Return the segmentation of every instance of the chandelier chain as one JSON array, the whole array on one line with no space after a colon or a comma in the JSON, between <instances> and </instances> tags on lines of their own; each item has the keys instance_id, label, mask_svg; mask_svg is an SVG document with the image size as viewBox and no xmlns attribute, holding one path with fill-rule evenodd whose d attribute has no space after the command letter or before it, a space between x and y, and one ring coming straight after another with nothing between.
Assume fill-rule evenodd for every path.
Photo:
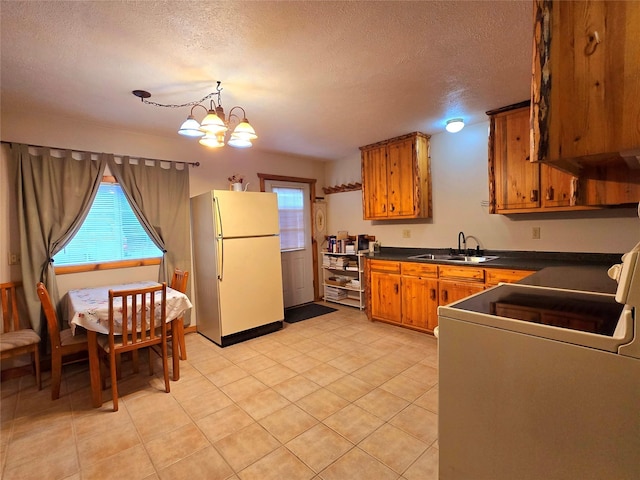
<instances>
[{"instance_id":1,"label":"chandelier chain","mask_svg":"<svg viewBox=\"0 0 640 480\"><path fill-rule=\"evenodd\" d=\"M220 97L220 91L216 92L212 92L199 100L182 104L164 104L152 101L146 99L142 99L143 103L151 105L160 107L175 108L180 108L198 105L215 96Z\"/></svg>"}]
</instances>

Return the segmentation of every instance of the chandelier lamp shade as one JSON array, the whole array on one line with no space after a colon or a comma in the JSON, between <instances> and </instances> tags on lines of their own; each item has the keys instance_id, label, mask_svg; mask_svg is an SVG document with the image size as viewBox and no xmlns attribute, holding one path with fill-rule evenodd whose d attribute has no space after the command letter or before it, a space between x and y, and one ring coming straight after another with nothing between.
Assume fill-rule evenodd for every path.
<instances>
[{"instance_id":1,"label":"chandelier lamp shade","mask_svg":"<svg viewBox=\"0 0 640 480\"><path fill-rule=\"evenodd\" d=\"M236 148L248 148L252 146L252 140L258 139L255 131L247 119L245 109L237 105L231 108L227 118L221 103L221 82L217 81L216 91L206 96L201 100L180 105L162 104L146 100L151 96L147 91L135 90L131 93L140 98L142 102L156 106L174 108L192 106L189 114L178 130L179 134L187 137L198 138L200 144L210 148L224 147L225 143ZM200 123L194 115L198 107L204 109L206 114ZM208 110L202 103L210 99L210 104Z\"/></svg>"}]
</instances>

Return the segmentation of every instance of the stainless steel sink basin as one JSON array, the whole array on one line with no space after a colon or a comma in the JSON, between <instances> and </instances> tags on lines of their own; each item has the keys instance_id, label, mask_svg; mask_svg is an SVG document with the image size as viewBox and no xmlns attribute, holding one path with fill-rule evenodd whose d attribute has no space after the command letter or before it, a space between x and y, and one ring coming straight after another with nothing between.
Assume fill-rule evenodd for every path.
<instances>
[{"instance_id":1,"label":"stainless steel sink basin","mask_svg":"<svg viewBox=\"0 0 640 480\"><path fill-rule=\"evenodd\" d=\"M426 260L436 260L470 264L482 263L500 258L497 256L468 256L462 255L440 254L421 254L408 257L409 259Z\"/></svg>"}]
</instances>

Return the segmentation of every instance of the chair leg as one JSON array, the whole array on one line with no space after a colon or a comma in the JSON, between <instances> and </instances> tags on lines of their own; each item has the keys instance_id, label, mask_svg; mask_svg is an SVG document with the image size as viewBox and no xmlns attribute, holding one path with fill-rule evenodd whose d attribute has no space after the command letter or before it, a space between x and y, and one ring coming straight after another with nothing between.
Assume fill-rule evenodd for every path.
<instances>
[{"instance_id":1,"label":"chair leg","mask_svg":"<svg viewBox=\"0 0 640 480\"><path fill-rule=\"evenodd\" d=\"M111 381L112 396L113 406L113 411L118 411L118 394L117 383L116 360L117 355L112 352L109 353L110 359Z\"/></svg>"},{"instance_id":2,"label":"chair leg","mask_svg":"<svg viewBox=\"0 0 640 480\"><path fill-rule=\"evenodd\" d=\"M168 356L167 345L166 341L161 344L162 357L165 386L166 393L169 393L170 391L169 374L168 363Z\"/></svg>"},{"instance_id":3,"label":"chair leg","mask_svg":"<svg viewBox=\"0 0 640 480\"><path fill-rule=\"evenodd\" d=\"M51 399L54 400L58 399L60 395L61 376L62 364L62 360L61 355L57 352L52 352L51 361L51 389Z\"/></svg>"},{"instance_id":4,"label":"chair leg","mask_svg":"<svg viewBox=\"0 0 640 480\"><path fill-rule=\"evenodd\" d=\"M178 320L174 320L171 324L171 340L172 358L173 376L173 380L175 381L179 380L179 365L180 357L178 352L179 348L179 325Z\"/></svg>"},{"instance_id":5,"label":"chair leg","mask_svg":"<svg viewBox=\"0 0 640 480\"><path fill-rule=\"evenodd\" d=\"M41 390L42 386L41 377L41 367L40 362L39 345L36 345L33 353L33 357L35 369L36 382L38 390Z\"/></svg>"},{"instance_id":6,"label":"chair leg","mask_svg":"<svg viewBox=\"0 0 640 480\"><path fill-rule=\"evenodd\" d=\"M186 344L184 334L184 321L181 317L178 321L178 337L180 349L180 360L187 360Z\"/></svg>"}]
</instances>

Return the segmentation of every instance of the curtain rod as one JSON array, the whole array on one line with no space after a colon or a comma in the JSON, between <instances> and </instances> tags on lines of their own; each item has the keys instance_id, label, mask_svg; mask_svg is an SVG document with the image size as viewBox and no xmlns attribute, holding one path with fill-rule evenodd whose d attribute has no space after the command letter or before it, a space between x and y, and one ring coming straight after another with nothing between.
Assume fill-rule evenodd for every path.
<instances>
[{"instance_id":1,"label":"curtain rod","mask_svg":"<svg viewBox=\"0 0 640 480\"><path fill-rule=\"evenodd\" d=\"M177 163L181 163L196 167L200 166L200 162L193 162L170 160L162 160L158 159L146 158L132 157L128 155L116 154L111 154L115 157L121 157L128 156L135 159L142 160L148 160L162 162ZM105 152L82 151L82 150L41 145L27 144L27 146L35 148L47 148L55 150L69 150L82 153L88 153L92 155L98 155ZM21 143L19 142L11 142L2 140L0 143L10 145L14 143Z\"/></svg>"}]
</instances>

